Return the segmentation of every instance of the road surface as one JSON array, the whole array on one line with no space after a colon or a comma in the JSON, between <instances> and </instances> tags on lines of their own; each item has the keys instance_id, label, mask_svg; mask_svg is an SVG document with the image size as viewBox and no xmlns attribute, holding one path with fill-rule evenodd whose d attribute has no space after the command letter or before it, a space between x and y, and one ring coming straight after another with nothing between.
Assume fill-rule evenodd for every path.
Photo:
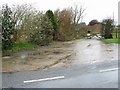
<instances>
[{"instance_id":1,"label":"road surface","mask_svg":"<svg viewBox=\"0 0 120 90\"><path fill-rule=\"evenodd\" d=\"M84 40L77 40L74 46L74 53L71 57L70 56L66 62L56 65L53 67L47 69L32 71L27 71L11 73L3 73L3 88L118 88L118 62L119 64L118 55L118 45L116 44L104 44L100 41L96 39L88 39Z\"/></svg>"}]
</instances>

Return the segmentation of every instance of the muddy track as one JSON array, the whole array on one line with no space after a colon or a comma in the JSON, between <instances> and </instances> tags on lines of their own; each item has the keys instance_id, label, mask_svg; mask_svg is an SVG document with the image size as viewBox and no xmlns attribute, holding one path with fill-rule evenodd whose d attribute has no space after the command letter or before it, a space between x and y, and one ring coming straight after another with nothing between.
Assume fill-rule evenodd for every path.
<instances>
[{"instance_id":1,"label":"muddy track","mask_svg":"<svg viewBox=\"0 0 120 90\"><path fill-rule=\"evenodd\" d=\"M73 42L72 41L70 42L58 42L54 43L51 45L47 46L43 46L38 48L28 50L24 51L26 50L20 52L14 53L9 56L2 57L2 71L5 72L13 72L24 71L33 70L44 69L49 68L59 63L69 57L73 51L72 50L72 46Z\"/></svg>"}]
</instances>

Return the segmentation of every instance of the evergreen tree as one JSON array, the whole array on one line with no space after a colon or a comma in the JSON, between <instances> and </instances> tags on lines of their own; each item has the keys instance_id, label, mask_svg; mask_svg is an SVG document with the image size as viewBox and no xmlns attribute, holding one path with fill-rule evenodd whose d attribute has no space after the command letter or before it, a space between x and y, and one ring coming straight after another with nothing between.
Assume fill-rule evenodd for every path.
<instances>
[{"instance_id":1,"label":"evergreen tree","mask_svg":"<svg viewBox=\"0 0 120 90\"><path fill-rule=\"evenodd\" d=\"M111 19L107 19L103 20L104 29L103 27L104 38L108 39L109 38L113 38L112 35L113 26L112 23L113 25L113 20Z\"/></svg>"},{"instance_id":2,"label":"evergreen tree","mask_svg":"<svg viewBox=\"0 0 120 90\"><path fill-rule=\"evenodd\" d=\"M15 25L11 17L11 15L12 13L10 8L6 5L4 7L3 5L2 12L2 49L4 50L11 49L11 48L13 45L13 41L12 40L14 31L14 27Z\"/></svg>"},{"instance_id":3,"label":"evergreen tree","mask_svg":"<svg viewBox=\"0 0 120 90\"><path fill-rule=\"evenodd\" d=\"M51 10L48 10L46 13L46 14L48 18L52 24L54 32L53 30L53 38L55 41L56 37L55 36L57 32L57 22L53 13Z\"/></svg>"}]
</instances>

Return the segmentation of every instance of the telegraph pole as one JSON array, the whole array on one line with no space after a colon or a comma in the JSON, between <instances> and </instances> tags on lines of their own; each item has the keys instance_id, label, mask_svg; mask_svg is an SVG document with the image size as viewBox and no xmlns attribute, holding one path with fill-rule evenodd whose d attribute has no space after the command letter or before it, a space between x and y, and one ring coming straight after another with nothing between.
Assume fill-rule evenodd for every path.
<instances>
[{"instance_id":1,"label":"telegraph pole","mask_svg":"<svg viewBox=\"0 0 120 90\"><path fill-rule=\"evenodd\" d=\"M117 29L115 29L115 23L114 18L114 10L113 13L113 32L115 30L116 34L116 39L117 37Z\"/></svg>"},{"instance_id":2,"label":"telegraph pole","mask_svg":"<svg viewBox=\"0 0 120 90\"><path fill-rule=\"evenodd\" d=\"M114 10L113 13L113 30L115 30L115 35L117 39L117 29L115 29L115 25L114 14Z\"/></svg>"},{"instance_id":3,"label":"telegraph pole","mask_svg":"<svg viewBox=\"0 0 120 90\"><path fill-rule=\"evenodd\" d=\"M120 33L120 0L118 3L118 38L120 38L119 31Z\"/></svg>"},{"instance_id":4,"label":"telegraph pole","mask_svg":"<svg viewBox=\"0 0 120 90\"><path fill-rule=\"evenodd\" d=\"M120 0L118 3L118 25L120 25Z\"/></svg>"}]
</instances>

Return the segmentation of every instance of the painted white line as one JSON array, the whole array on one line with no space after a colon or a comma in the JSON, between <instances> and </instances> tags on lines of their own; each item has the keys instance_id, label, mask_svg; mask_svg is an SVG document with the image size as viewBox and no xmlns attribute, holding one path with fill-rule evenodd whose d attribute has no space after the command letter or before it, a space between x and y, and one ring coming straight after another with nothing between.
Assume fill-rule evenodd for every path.
<instances>
[{"instance_id":1,"label":"painted white line","mask_svg":"<svg viewBox=\"0 0 120 90\"><path fill-rule=\"evenodd\" d=\"M24 83L27 83L38 82L50 80L61 79L66 78L63 76L58 76L58 77L46 78L42 79L32 80L24 81Z\"/></svg>"},{"instance_id":2,"label":"painted white line","mask_svg":"<svg viewBox=\"0 0 120 90\"><path fill-rule=\"evenodd\" d=\"M103 72L114 71L119 69L117 68L113 68L111 69L102 70L98 71L102 73Z\"/></svg>"}]
</instances>

